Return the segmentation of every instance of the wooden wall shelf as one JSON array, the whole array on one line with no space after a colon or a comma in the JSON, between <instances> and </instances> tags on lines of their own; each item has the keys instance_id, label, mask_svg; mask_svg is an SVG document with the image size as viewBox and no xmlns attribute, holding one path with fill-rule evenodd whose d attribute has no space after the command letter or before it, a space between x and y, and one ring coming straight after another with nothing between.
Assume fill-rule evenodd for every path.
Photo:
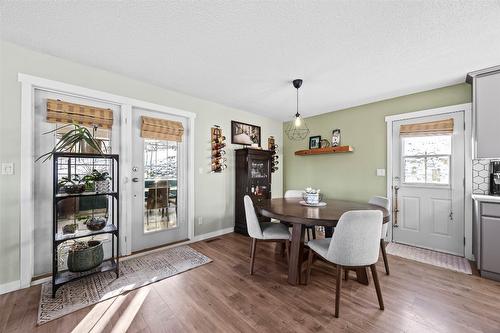
<instances>
[{"instance_id":1,"label":"wooden wall shelf","mask_svg":"<svg viewBox=\"0 0 500 333\"><path fill-rule=\"evenodd\" d=\"M304 150L300 150L295 152L295 155L303 156L312 155L324 154L339 153L352 152L354 147L350 146L338 146L336 147L329 147L312 149Z\"/></svg>"}]
</instances>

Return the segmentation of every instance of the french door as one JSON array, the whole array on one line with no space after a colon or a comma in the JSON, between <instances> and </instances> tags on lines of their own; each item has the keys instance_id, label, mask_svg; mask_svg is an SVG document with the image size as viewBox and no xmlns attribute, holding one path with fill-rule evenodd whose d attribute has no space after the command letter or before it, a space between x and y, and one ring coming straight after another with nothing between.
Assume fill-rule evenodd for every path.
<instances>
[{"instance_id":1,"label":"french door","mask_svg":"<svg viewBox=\"0 0 500 333\"><path fill-rule=\"evenodd\" d=\"M155 140L141 137L142 116L150 117L181 122L186 129L186 118L172 116L135 108L132 111L133 126L132 141L132 186L131 190L132 196L132 216L131 225L132 237L131 248L133 252L169 244L188 239L186 175L187 163L187 145L186 140L181 141Z\"/></svg>"},{"instance_id":2,"label":"french door","mask_svg":"<svg viewBox=\"0 0 500 333\"><path fill-rule=\"evenodd\" d=\"M399 211L393 215L393 240L397 242L454 254L464 256L464 168L465 164L464 155L464 112L455 112L447 114L409 119L393 122L393 166L393 191L394 205ZM401 128L405 125L444 121L452 119L452 130L447 133L437 133L426 135L406 133L401 135Z\"/></svg>"}]
</instances>

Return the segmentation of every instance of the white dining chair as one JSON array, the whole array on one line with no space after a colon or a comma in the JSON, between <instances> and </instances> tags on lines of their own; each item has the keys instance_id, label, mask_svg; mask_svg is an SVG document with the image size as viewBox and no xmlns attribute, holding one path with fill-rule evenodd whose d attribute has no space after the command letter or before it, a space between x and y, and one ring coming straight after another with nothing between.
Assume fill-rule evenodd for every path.
<instances>
[{"instance_id":1,"label":"white dining chair","mask_svg":"<svg viewBox=\"0 0 500 333\"><path fill-rule=\"evenodd\" d=\"M287 190L284 195L284 198L303 198L304 191L300 190ZM316 227L314 226L306 226L306 228L308 241L311 239L310 230L312 234L312 239L316 239Z\"/></svg>"},{"instance_id":2,"label":"white dining chair","mask_svg":"<svg viewBox=\"0 0 500 333\"><path fill-rule=\"evenodd\" d=\"M265 222L259 223L252 200L249 195L245 195L244 200L246 219L248 233L252 240L250 252L250 274L253 275L257 240L265 241L284 242L287 258L289 257L289 247L290 233L287 226L281 223Z\"/></svg>"},{"instance_id":3,"label":"white dining chair","mask_svg":"<svg viewBox=\"0 0 500 333\"><path fill-rule=\"evenodd\" d=\"M382 254L383 259L386 272L387 275L390 275L390 273L388 261L386 251L386 245L385 238L387 235L389 223L383 223L382 226L381 236L380 243L380 247ZM376 205L385 208L388 212L390 209L390 202L387 198L379 196L373 196L369 201L370 204Z\"/></svg>"},{"instance_id":4,"label":"white dining chair","mask_svg":"<svg viewBox=\"0 0 500 333\"><path fill-rule=\"evenodd\" d=\"M343 214L339 220L332 238L313 240L308 243L310 250L308 260L306 278L306 285L310 280L311 267L315 253L330 262L336 264L336 287L335 310L335 317L339 318L339 310L341 289L342 273L342 269L348 269L365 268L370 267L374 282L380 309L384 310L383 300L375 264L378 260L379 254L379 243L380 231L382 226L383 216L382 212L377 210L362 210L358 211L350 211Z\"/></svg>"}]
</instances>

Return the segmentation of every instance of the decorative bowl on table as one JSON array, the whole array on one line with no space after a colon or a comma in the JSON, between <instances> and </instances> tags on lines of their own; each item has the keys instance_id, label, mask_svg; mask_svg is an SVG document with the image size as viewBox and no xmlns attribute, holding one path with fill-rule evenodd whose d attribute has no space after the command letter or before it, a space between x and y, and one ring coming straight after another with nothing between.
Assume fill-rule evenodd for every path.
<instances>
[{"instance_id":1,"label":"decorative bowl on table","mask_svg":"<svg viewBox=\"0 0 500 333\"><path fill-rule=\"evenodd\" d=\"M304 200L300 202L303 205L317 207L325 206L327 204L324 202L322 202L323 196L319 189L306 188L304 192L303 193L303 198Z\"/></svg>"}]
</instances>

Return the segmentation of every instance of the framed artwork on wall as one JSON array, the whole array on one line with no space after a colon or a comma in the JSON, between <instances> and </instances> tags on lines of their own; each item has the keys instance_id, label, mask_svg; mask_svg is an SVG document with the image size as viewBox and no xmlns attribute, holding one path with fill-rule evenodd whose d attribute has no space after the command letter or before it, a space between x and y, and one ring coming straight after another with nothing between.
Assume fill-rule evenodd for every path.
<instances>
[{"instance_id":1,"label":"framed artwork on wall","mask_svg":"<svg viewBox=\"0 0 500 333\"><path fill-rule=\"evenodd\" d=\"M259 126L249 124L236 121L231 121L231 143L234 144L246 145L251 146L249 145L257 144L260 148L261 144L261 127Z\"/></svg>"},{"instance_id":2,"label":"framed artwork on wall","mask_svg":"<svg viewBox=\"0 0 500 333\"><path fill-rule=\"evenodd\" d=\"M309 138L309 149L314 149L321 148L321 136L313 136Z\"/></svg>"},{"instance_id":3,"label":"framed artwork on wall","mask_svg":"<svg viewBox=\"0 0 500 333\"><path fill-rule=\"evenodd\" d=\"M336 147L341 145L341 133L340 129L334 129L332 132L332 138L331 145L332 147Z\"/></svg>"}]
</instances>

